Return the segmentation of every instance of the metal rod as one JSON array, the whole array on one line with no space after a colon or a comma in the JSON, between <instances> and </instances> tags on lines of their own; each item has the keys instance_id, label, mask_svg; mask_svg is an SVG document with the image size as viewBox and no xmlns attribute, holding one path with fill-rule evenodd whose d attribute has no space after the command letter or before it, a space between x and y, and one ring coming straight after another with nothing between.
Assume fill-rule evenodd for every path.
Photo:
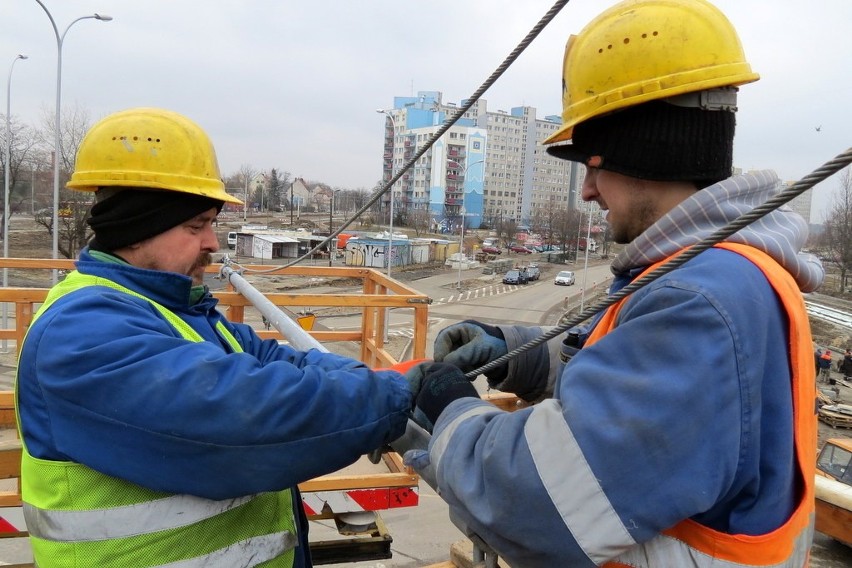
<instances>
[{"instance_id":1,"label":"metal rod","mask_svg":"<svg viewBox=\"0 0 852 568\"><path fill-rule=\"evenodd\" d=\"M249 283L228 265L227 257L222 260L225 264L220 271L221 276L227 279L232 286L258 309L263 317L285 337L294 348L304 351L311 349L316 349L322 352L329 353L328 349L315 339Z\"/></svg>"}]
</instances>

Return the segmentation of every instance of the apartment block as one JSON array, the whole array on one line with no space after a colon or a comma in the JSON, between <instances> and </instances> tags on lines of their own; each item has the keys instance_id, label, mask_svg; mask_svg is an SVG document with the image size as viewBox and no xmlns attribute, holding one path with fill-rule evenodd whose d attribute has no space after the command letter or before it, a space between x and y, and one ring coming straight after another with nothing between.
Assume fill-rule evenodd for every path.
<instances>
[{"instance_id":1,"label":"apartment block","mask_svg":"<svg viewBox=\"0 0 852 568\"><path fill-rule=\"evenodd\" d=\"M466 227L492 226L510 220L519 225L527 225L546 209L576 209L585 168L577 164L553 158L546 154L541 142L560 127L561 121L558 116L537 117L535 107L524 106L489 112L486 100L480 99L428 150L422 150L445 122L465 106L466 100L459 103L444 102L440 91L420 91L413 97L395 97L393 108L382 111L386 116L383 155L383 180L388 181L416 156L416 164L398 180L393 189L395 211L428 211L438 225L448 230L456 230L464 218ZM383 206L388 208L390 196L386 194Z\"/></svg>"}]
</instances>

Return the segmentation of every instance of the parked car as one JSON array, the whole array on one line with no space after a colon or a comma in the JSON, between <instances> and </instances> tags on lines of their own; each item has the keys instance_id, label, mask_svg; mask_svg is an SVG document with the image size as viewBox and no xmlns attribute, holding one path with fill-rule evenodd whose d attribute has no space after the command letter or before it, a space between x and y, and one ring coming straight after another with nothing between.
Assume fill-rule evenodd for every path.
<instances>
[{"instance_id":1,"label":"parked car","mask_svg":"<svg viewBox=\"0 0 852 568\"><path fill-rule=\"evenodd\" d=\"M557 253L560 249L557 246L549 244L543 244L536 246L535 249L538 252L548 252L557 251Z\"/></svg>"},{"instance_id":2,"label":"parked car","mask_svg":"<svg viewBox=\"0 0 852 568\"><path fill-rule=\"evenodd\" d=\"M502 251L500 248L493 246L483 246L481 249L482 252L490 254L498 254L498 255L502 253Z\"/></svg>"},{"instance_id":3,"label":"parked car","mask_svg":"<svg viewBox=\"0 0 852 568\"><path fill-rule=\"evenodd\" d=\"M535 265L532 265L525 268L526 273L529 281L536 281L540 279L541 273L539 267Z\"/></svg>"},{"instance_id":4,"label":"parked car","mask_svg":"<svg viewBox=\"0 0 852 568\"><path fill-rule=\"evenodd\" d=\"M227 237L227 245L229 249L235 249L235 248L237 241L237 233L235 232L228 232Z\"/></svg>"},{"instance_id":5,"label":"parked car","mask_svg":"<svg viewBox=\"0 0 852 568\"><path fill-rule=\"evenodd\" d=\"M575 282L575 277L574 272L570 271L560 271L554 279L554 285L573 285Z\"/></svg>"},{"instance_id":6,"label":"parked car","mask_svg":"<svg viewBox=\"0 0 852 568\"><path fill-rule=\"evenodd\" d=\"M527 284L528 280L526 274L519 270L514 269L507 271L503 278L503 283L506 284L518 285L521 284Z\"/></svg>"},{"instance_id":7,"label":"parked car","mask_svg":"<svg viewBox=\"0 0 852 568\"><path fill-rule=\"evenodd\" d=\"M509 247L509 251L524 254L532 254L534 251L522 245L513 245Z\"/></svg>"}]
</instances>

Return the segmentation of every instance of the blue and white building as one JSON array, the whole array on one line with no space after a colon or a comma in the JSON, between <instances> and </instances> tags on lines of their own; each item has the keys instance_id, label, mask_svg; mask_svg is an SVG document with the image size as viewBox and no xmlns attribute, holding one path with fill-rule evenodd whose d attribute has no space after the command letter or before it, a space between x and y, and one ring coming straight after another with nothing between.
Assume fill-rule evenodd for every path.
<instances>
[{"instance_id":1,"label":"blue and white building","mask_svg":"<svg viewBox=\"0 0 852 568\"><path fill-rule=\"evenodd\" d=\"M547 156L541 142L561 126L561 118L553 116L536 118L536 108L523 106L504 111L488 112L486 100L480 99L437 141L395 185L393 191L395 212L428 211L437 227L455 232L464 218L466 228L478 228L481 224L493 225L500 220L526 225L546 208L575 209L578 203L584 167ZM443 103L441 92L422 91L413 97L395 97L393 108L386 111L383 171L383 181L387 181L404 166L458 108L455 103ZM390 196L386 194L383 206L388 207Z\"/></svg>"}]
</instances>

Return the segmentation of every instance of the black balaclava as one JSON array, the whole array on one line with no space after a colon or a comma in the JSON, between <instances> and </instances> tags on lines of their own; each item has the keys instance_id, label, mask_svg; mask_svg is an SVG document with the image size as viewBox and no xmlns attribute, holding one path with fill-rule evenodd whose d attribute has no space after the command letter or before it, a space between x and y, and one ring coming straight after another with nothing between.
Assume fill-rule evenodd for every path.
<instances>
[{"instance_id":1,"label":"black balaclava","mask_svg":"<svg viewBox=\"0 0 852 568\"><path fill-rule=\"evenodd\" d=\"M129 188L116 191L104 199L99 200L92 208L87 222L94 232L94 237L89 245L92 250L111 252L142 241L164 232L212 208L220 211L224 202L206 197L188 193L174 191Z\"/></svg>"},{"instance_id":2,"label":"black balaclava","mask_svg":"<svg viewBox=\"0 0 852 568\"><path fill-rule=\"evenodd\" d=\"M574 127L571 144L552 146L547 149L550 155L642 179L662 181L692 181L699 189L730 177L732 170L735 113L727 110L708 110L678 106L662 101L653 101L582 122Z\"/></svg>"}]
</instances>

